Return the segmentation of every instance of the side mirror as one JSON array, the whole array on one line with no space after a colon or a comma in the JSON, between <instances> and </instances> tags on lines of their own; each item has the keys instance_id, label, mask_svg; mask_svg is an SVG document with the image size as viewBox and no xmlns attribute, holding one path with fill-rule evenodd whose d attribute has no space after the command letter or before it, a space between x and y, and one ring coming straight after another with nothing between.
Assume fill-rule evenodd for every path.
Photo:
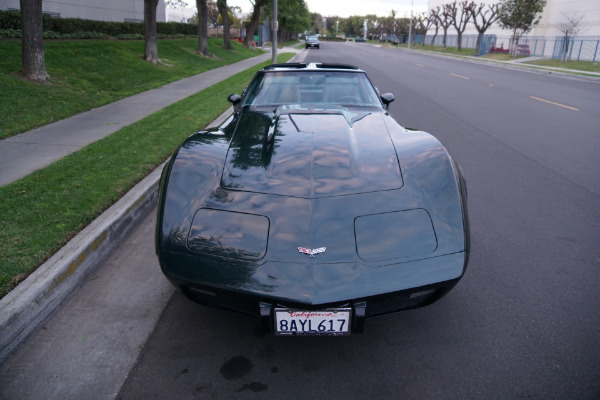
<instances>
[{"instance_id":1,"label":"side mirror","mask_svg":"<svg viewBox=\"0 0 600 400\"><path fill-rule=\"evenodd\" d=\"M236 94L230 94L227 98L227 100L235 106L239 104L241 102L242 98L240 95Z\"/></svg>"},{"instance_id":2,"label":"side mirror","mask_svg":"<svg viewBox=\"0 0 600 400\"><path fill-rule=\"evenodd\" d=\"M390 103L392 103L395 99L394 95L391 93L387 93L380 95L380 98L384 104L386 110L390 109L389 108Z\"/></svg>"}]
</instances>

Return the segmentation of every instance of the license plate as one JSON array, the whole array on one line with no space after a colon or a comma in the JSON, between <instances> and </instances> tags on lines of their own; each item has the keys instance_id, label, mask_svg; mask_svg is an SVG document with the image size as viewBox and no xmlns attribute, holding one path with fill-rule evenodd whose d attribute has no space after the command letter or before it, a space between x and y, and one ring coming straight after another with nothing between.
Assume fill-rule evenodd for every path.
<instances>
[{"instance_id":1,"label":"license plate","mask_svg":"<svg viewBox=\"0 0 600 400\"><path fill-rule=\"evenodd\" d=\"M351 308L340 308L312 311L281 308L275 308L275 313L276 335L349 335L350 331L350 324Z\"/></svg>"}]
</instances>

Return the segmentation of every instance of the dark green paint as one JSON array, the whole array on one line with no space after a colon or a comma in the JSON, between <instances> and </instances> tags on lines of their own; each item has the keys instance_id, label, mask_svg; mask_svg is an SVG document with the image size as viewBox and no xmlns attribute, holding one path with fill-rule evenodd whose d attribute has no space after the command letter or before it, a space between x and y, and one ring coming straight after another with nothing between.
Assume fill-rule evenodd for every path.
<instances>
[{"instance_id":1,"label":"dark green paint","mask_svg":"<svg viewBox=\"0 0 600 400\"><path fill-rule=\"evenodd\" d=\"M186 140L165 168L161 181L156 238L156 249L163 272L179 287L202 287L204 291L254 296L268 302L318 305L362 299L372 296L442 284L450 288L462 277L468 261L469 245L464 178L440 142L428 133L404 130L383 108L333 110L308 112L260 112L237 108L236 114L217 130L197 133ZM313 249L326 247L326 251L311 257L298 251L298 247ZM213 304L227 307L220 298L216 296Z\"/></svg>"}]
</instances>

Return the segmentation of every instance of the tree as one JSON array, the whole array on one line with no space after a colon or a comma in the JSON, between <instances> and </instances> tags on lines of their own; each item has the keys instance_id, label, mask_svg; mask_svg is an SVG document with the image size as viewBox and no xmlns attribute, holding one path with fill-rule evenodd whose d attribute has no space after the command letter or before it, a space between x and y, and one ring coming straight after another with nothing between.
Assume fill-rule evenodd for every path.
<instances>
[{"instance_id":1,"label":"tree","mask_svg":"<svg viewBox=\"0 0 600 400\"><path fill-rule=\"evenodd\" d=\"M145 50L144 59L154 64L160 63L158 56L156 33L157 26L156 15L156 11L158 0L144 0L144 13L145 35Z\"/></svg>"},{"instance_id":2,"label":"tree","mask_svg":"<svg viewBox=\"0 0 600 400\"><path fill-rule=\"evenodd\" d=\"M422 38L422 43L424 43L427 30L428 30L431 25L425 13L420 13L414 16L414 22L412 36L412 44L416 44L416 35L419 34L423 35Z\"/></svg>"},{"instance_id":3,"label":"tree","mask_svg":"<svg viewBox=\"0 0 600 400\"><path fill-rule=\"evenodd\" d=\"M253 11L251 16L250 23L246 30L246 35L244 39L244 45L247 47L251 47L251 45L254 40L254 36L257 30L259 24L260 12L263 7L268 3L268 0L256 0L252 3L253 7Z\"/></svg>"},{"instance_id":4,"label":"tree","mask_svg":"<svg viewBox=\"0 0 600 400\"><path fill-rule=\"evenodd\" d=\"M205 56L210 56L210 53L208 51L208 8L207 0L196 0L196 2L198 13L198 53Z\"/></svg>"},{"instance_id":5,"label":"tree","mask_svg":"<svg viewBox=\"0 0 600 400\"><path fill-rule=\"evenodd\" d=\"M562 61L566 62L568 58L569 45L573 37L580 33L581 30L579 26L584 16L583 14L576 16L568 16L563 14L566 20L558 24L558 29L563 35L563 40Z\"/></svg>"},{"instance_id":6,"label":"tree","mask_svg":"<svg viewBox=\"0 0 600 400\"><path fill-rule=\"evenodd\" d=\"M232 7L228 7L229 9L228 13L229 23L230 28L240 28L241 26L241 21L236 17L232 11ZM219 25L223 25L223 21L222 17L219 13L217 19L217 24ZM210 23L210 2L209 4L209 25Z\"/></svg>"},{"instance_id":7,"label":"tree","mask_svg":"<svg viewBox=\"0 0 600 400\"><path fill-rule=\"evenodd\" d=\"M26 78L40 82L45 82L49 76L46 71L45 63L43 37L42 14L42 0L20 0L21 17L22 25L22 59L21 72Z\"/></svg>"},{"instance_id":8,"label":"tree","mask_svg":"<svg viewBox=\"0 0 600 400\"><path fill-rule=\"evenodd\" d=\"M429 10L429 15L424 17L423 21L424 23L424 30L423 35L422 46L424 47L426 43L426 38L428 30L433 26L437 27L436 28L436 33L434 34L437 35L437 33L438 27L436 18L432 15L432 11L434 10ZM435 35L434 37L435 40ZM433 41L432 44L433 46Z\"/></svg>"},{"instance_id":9,"label":"tree","mask_svg":"<svg viewBox=\"0 0 600 400\"><path fill-rule=\"evenodd\" d=\"M499 21L502 29L512 29L511 54L515 55L519 38L524 34L528 33L534 26L538 24L541 18L541 14L546 4L547 0L502 0L499 9Z\"/></svg>"},{"instance_id":10,"label":"tree","mask_svg":"<svg viewBox=\"0 0 600 400\"><path fill-rule=\"evenodd\" d=\"M304 0L278 0L278 19L279 25L277 41L281 43L297 37L297 34L310 28L311 24L311 16ZM271 19L272 17L272 9L268 9L268 14Z\"/></svg>"},{"instance_id":11,"label":"tree","mask_svg":"<svg viewBox=\"0 0 600 400\"><path fill-rule=\"evenodd\" d=\"M374 40L375 36L377 36L379 31L378 30L378 17L374 14L369 14L364 17L366 18L368 22L367 27L367 33L371 38L371 40Z\"/></svg>"},{"instance_id":12,"label":"tree","mask_svg":"<svg viewBox=\"0 0 600 400\"><path fill-rule=\"evenodd\" d=\"M448 4L444 4L440 13L439 14L439 21L444 33L443 37L442 46L445 50L446 47L447 33L448 27L452 24L451 13L449 10L450 5Z\"/></svg>"},{"instance_id":13,"label":"tree","mask_svg":"<svg viewBox=\"0 0 600 400\"><path fill-rule=\"evenodd\" d=\"M499 9L499 3L493 4L481 3L477 6L472 7L471 12L473 22L478 32L478 35L476 43L476 49L478 49L482 38L484 34L491 25L497 21L500 17L498 13ZM484 12L484 9L487 5L487 8ZM480 22L478 18L481 20Z\"/></svg>"},{"instance_id":14,"label":"tree","mask_svg":"<svg viewBox=\"0 0 600 400\"><path fill-rule=\"evenodd\" d=\"M469 3L467 0L465 0L460 3L454 2L447 5L447 10L452 24L455 28L457 32L457 51L460 51L462 47L462 36L471 17L471 9L476 5L472 2Z\"/></svg>"},{"instance_id":15,"label":"tree","mask_svg":"<svg viewBox=\"0 0 600 400\"><path fill-rule=\"evenodd\" d=\"M311 31L322 34L326 31L326 26L325 19L321 14L317 13L311 13Z\"/></svg>"},{"instance_id":16,"label":"tree","mask_svg":"<svg viewBox=\"0 0 600 400\"><path fill-rule=\"evenodd\" d=\"M223 30L224 48L228 50L232 50L233 48L230 39L230 29L229 16L229 12L227 4L227 0L217 0L217 6L219 10L219 13L222 19L223 23Z\"/></svg>"},{"instance_id":17,"label":"tree","mask_svg":"<svg viewBox=\"0 0 600 400\"><path fill-rule=\"evenodd\" d=\"M439 6L435 9L430 9L430 15L429 17L435 27L435 32L431 43L433 47L439 31L439 29L441 23L440 8Z\"/></svg>"},{"instance_id":18,"label":"tree","mask_svg":"<svg viewBox=\"0 0 600 400\"><path fill-rule=\"evenodd\" d=\"M354 15L347 18L345 29L345 34L351 36L362 36L363 23L364 17Z\"/></svg>"},{"instance_id":19,"label":"tree","mask_svg":"<svg viewBox=\"0 0 600 400\"><path fill-rule=\"evenodd\" d=\"M389 16L380 21L380 29L382 36L386 37L392 35L396 35L396 33L398 22L396 18L396 11L392 9ZM387 43L387 38L386 41Z\"/></svg>"}]
</instances>

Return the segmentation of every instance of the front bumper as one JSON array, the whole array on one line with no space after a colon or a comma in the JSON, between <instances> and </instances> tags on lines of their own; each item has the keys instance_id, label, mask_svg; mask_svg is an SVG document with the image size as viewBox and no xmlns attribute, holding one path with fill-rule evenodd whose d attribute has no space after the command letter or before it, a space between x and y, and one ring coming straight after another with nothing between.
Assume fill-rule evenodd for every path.
<instances>
[{"instance_id":1,"label":"front bumper","mask_svg":"<svg viewBox=\"0 0 600 400\"><path fill-rule=\"evenodd\" d=\"M351 333L362 333L366 319L401 311L425 306L433 303L445 295L459 280L442 282L438 284L401 291L360 298L352 299L331 303L312 305L277 300L258 296L212 288L196 284L172 282L191 300L207 306L220 308L249 315L260 318L262 328L264 332L269 333L273 332L274 324L274 308L280 307L310 311L346 307L352 307L352 318Z\"/></svg>"},{"instance_id":2,"label":"front bumper","mask_svg":"<svg viewBox=\"0 0 600 400\"><path fill-rule=\"evenodd\" d=\"M190 265L189 255L174 254L160 258L164 273L185 296L198 303L254 316L260 318L265 331L272 332L274 308L281 307L308 311L332 308L353 307L352 332L362 332L365 319L400 311L429 305L444 296L462 277L468 256L466 251L444 256L390 265L382 265L375 267L356 264L331 264L301 265L281 263L270 263L252 268L239 265L198 265L193 268L179 268L171 266Z\"/></svg>"}]
</instances>

